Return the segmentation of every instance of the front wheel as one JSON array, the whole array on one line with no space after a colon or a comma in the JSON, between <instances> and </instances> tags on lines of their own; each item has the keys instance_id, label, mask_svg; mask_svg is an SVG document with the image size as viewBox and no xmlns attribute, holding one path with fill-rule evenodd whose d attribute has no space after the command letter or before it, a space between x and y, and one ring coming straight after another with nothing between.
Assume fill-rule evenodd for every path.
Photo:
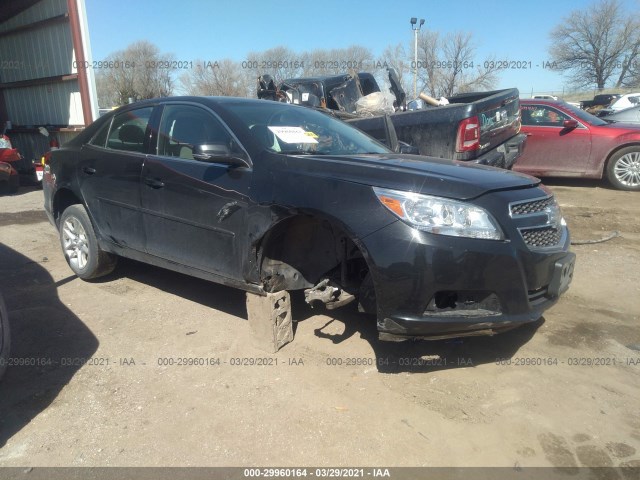
<instances>
[{"instance_id":1,"label":"front wheel","mask_svg":"<svg viewBox=\"0 0 640 480\"><path fill-rule=\"evenodd\" d=\"M113 271L117 261L117 257L100 249L90 220L86 210L82 205L70 205L63 213L60 220L60 239L64 254L68 264L77 276L86 280L106 275Z\"/></svg>"},{"instance_id":2,"label":"front wheel","mask_svg":"<svg viewBox=\"0 0 640 480\"><path fill-rule=\"evenodd\" d=\"M616 188L621 190L640 191L640 146L631 146L622 149L615 153L610 159L607 166L607 177L610 183Z\"/></svg>"}]
</instances>

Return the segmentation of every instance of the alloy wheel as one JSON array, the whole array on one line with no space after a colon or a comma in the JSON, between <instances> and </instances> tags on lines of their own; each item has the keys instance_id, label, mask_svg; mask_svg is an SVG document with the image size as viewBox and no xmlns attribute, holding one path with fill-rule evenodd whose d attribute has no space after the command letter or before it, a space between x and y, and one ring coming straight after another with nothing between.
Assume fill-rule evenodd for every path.
<instances>
[{"instance_id":1,"label":"alloy wheel","mask_svg":"<svg viewBox=\"0 0 640 480\"><path fill-rule=\"evenodd\" d=\"M67 218L63 226L62 236L64 252L72 266L76 269L81 270L85 268L89 260L89 245L87 235L85 230L81 223L77 218L72 216Z\"/></svg>"},{"instance_id":2,"label":"alloy wheel","mask_svg":"<svg viewBox=\"0 0 640 480\"><path fill-rule=\"evenodd\" d=\"M640 152L634 151L626 154L619 158L614 167L614 174L617 180L622 184L629 187L636 187L640 186Z\"/></svg>"}]
</instances>

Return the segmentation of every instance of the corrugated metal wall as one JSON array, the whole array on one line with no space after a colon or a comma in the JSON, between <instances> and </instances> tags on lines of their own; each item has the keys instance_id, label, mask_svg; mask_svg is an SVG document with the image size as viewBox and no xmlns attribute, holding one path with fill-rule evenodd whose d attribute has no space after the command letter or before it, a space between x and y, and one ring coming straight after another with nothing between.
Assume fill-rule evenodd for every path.
<instances>
[{"instance_id":1,"label":"corrugated metal wall","mask_svg":"<svg viewBox=\"0 0 640 480\"><path fill-rule=\"evenodd\" d=\"M69 81L60 83L19 88L15 88L5 91L5 100L9 117L13 125L27 126L38 125L83 125L82 108L76 81Z\"/></svg>"},{"instance_id":2,"label":"corrugated metal wall","mask_svg":"<svg viewBox=\"0 0 640 480\"><path fill-rule=\"evenodd\" d=\"M36 79L77 73L73 65L74 57L72 40L68 21L42 26L36 29L15 32L0 38L0 57L7 68L0 70L0 82L4 83ZM61 83L18 88L6 88L4 94L8 117L14 125L49 124L82 125L81 105L72 93L78 91L78 80L71 80ZM0 25L0 33L68 13L66 0L43 0L32 7L24 11Z\"/></svg>"},{"instance_id":3,"label":"corrugated metal wall","mask_svg":"<svg viewBox=\"0 0 640 480\"><path fill-rule=\"evenodd\" d=\"M49 138L37 133L35 127L44 125L79 127L84 125L83 110L78 79L73 76L79 72L74 64L75 60L67 0L42 0L0 24L0 84L4 84L2 91L7 118L0 118L0 121L9 120L14 128L9 133L13 144L27 160L37 159L48 150ZM62 145L78 133L64 129L52 134ZM84 0L77 0L79 9L84 13ZM14 82L30 82L27 84L11 84ZM86 35L86 25L82 25L84 35ZM38 25L32 25L38 22L46 22ZM86 16L80 22L86 22Z\"/></svg>"},{"instance_id":4,"label":"corrugated metal wall","mask_svg":"<svg viewBox=\"0 0 640 480\"><path fill-rule=\"evenodd\" d=\"M72 41L68 23L67 22L44 26L40 29L14 33L0 38L0 57L8 68L4 69L0 72L2 82L10 82L68 74L72 72L73 54ZM46 0L42 3L53 1L59 2L59 0Z\"/></svg>"}]
</instances>

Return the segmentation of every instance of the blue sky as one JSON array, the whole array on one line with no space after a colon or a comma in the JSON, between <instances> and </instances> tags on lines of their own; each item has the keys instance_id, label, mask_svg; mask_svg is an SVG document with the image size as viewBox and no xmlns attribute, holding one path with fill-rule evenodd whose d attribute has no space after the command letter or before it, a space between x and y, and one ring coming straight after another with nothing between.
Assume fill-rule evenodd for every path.
<instances>
[{"instance_id":1,"label":"blue sky","mask_svg":"<svg viewBox=\"0 0 640 480\"><path fill-rule=\"evenodd\" d=\"M354 44L369 47L377 57L387 46L403 42L409 50L413 44L410 17L424 18L429 29L444 33L458 31L471 32L477 45L476 56L480 63L492 54L498 59L531 63L531 68L502 70L496 88L518 87L522 94L549 92L562 93L566 81L562 76L542 67L548 59L549 32L573 10L585 8L590 2L575 0L540 0L510 1L484 0L444 2L408 0L374 1L323 0L319 2L235 0L231 2L196 0L85 0L88 19L93 60L99 60L137 40L147 40L157 45L162 52L173 53L178 60L207 59L213 61L225 58L242 61L250 51L261 51L282 45L299 52L317 49L345 48ZM629 10L638 12L640 0L622 0Z\"/></svg>"}]
</instances>

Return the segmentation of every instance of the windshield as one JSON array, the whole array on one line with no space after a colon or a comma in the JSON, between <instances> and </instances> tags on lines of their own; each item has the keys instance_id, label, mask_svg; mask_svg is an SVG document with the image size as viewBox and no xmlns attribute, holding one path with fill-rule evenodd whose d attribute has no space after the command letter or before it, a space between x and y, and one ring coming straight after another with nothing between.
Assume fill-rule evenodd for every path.
<instances>
[{"instance_id":1,"label":"windshield","mask_svg":"<svg viewBox=\"0 0 640 480\"><path fill-rule=\"evenodd\" d=\"M223 108L238 118L249 130L264 149L277 153L298 154L346 155L373 153L391 153L386 147L355 128L325 114L309 108L265 100L261 103L224 103Z\"/></svg>"},{"instance_id":2,"label":"windshield","mask_svg":"<svg viewBox=\"0 0 640 480\"><path fill-rule=\"evenodd\" d=\"M601 126L609 124L602 119L595 116L579 108L567 103L563 105L564 108L572 113L572 115L576 117L582 121L594 126Z\"/></svg>"}]
</instances>

